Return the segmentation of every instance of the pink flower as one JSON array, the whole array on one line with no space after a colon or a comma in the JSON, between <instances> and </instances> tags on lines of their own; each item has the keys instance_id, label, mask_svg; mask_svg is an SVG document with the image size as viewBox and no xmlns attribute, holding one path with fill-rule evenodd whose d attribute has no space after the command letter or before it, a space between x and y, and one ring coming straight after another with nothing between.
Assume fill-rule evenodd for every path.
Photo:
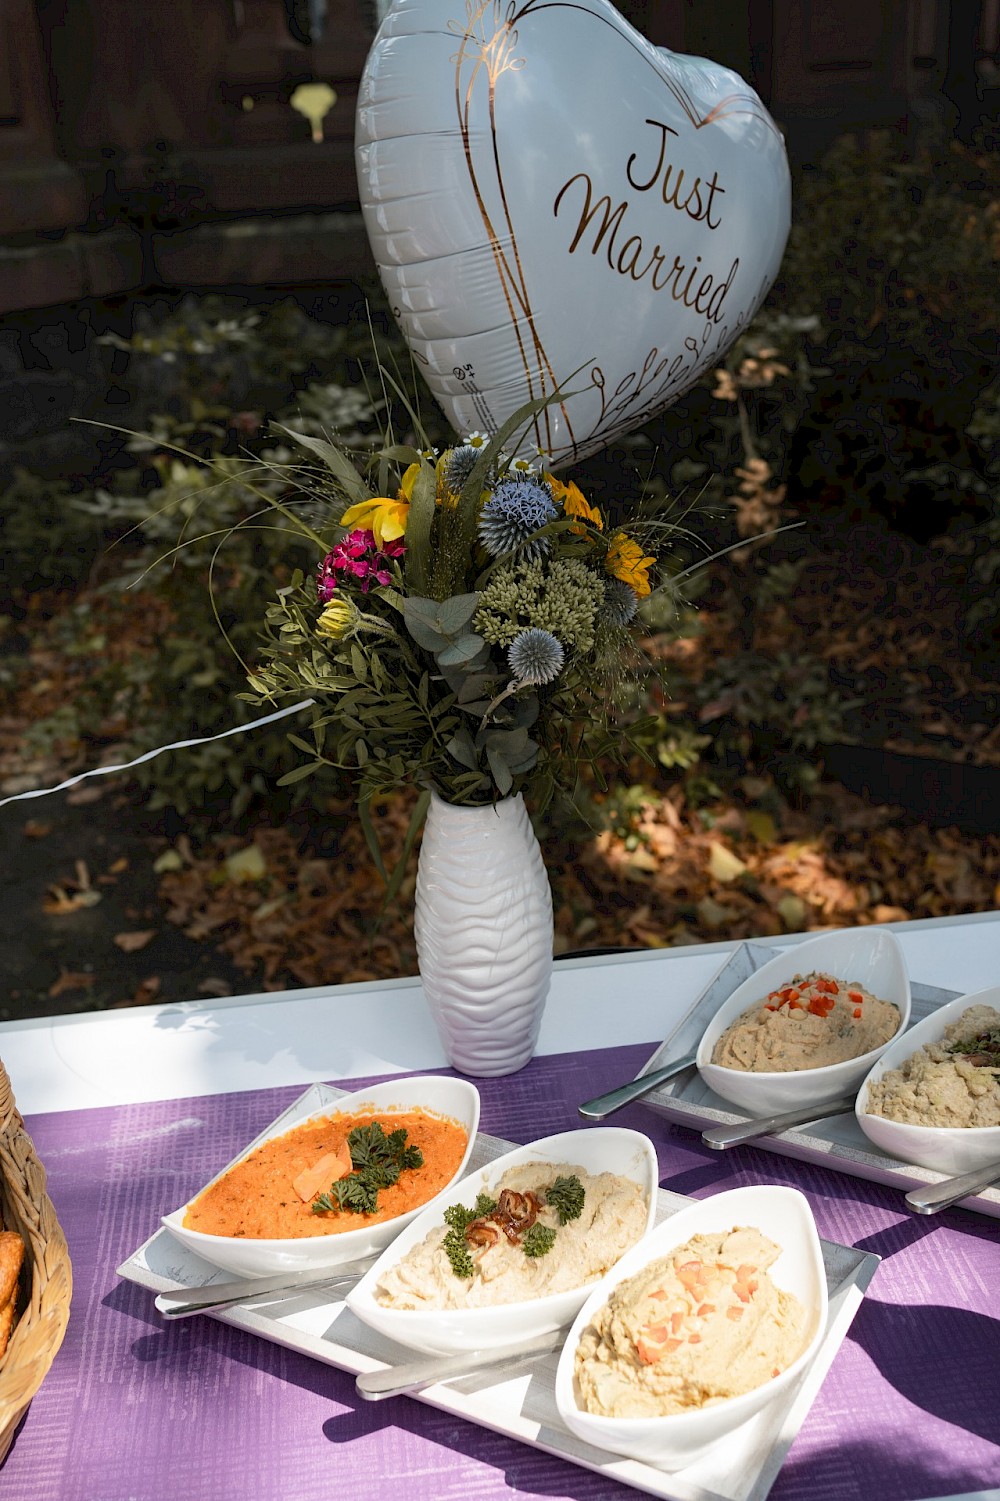
<instances>
[{"instance_id":1,"label":"pink flower","mask_svg":"<svg viewBox=\"0 0 1000 1501\"><path fill-rule=\"evenodd\" d=\"M392 572L388 565L391 559L401 557L405 552L405 545L400 538L388 541L379 550L372 531L357 529L348 534L327 554L318 570L317 591L319 599L326 604L332 598L339 581L354 582L364 594L375 584L386 586L392 582Z\"/></svg>"}]
</instances>

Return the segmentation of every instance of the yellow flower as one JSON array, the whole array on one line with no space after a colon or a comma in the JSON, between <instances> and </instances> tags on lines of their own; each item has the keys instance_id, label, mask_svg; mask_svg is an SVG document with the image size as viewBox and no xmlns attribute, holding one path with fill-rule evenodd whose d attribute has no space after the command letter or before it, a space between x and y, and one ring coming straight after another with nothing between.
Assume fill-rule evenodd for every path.
<instances>
[{"instance_id":1,"label":"yellow flower","mask_svg":"<svg viewBox=\"0 0 1000 1501\"><path fill-rule=\"evenodd\" d=\"M398 496L399 501L405 501L408 506L412 499L412 494L415 482L421 470L421 463L417 461L410 464L404 473L399 487Z\"/></svg>"},{"instance_id":2,"label":"yellow flower","mask_svg":"<svg viewBox=\"0 0 1000 1501\"><path fill-rule=\"evenodd\" d=\"M353 607L348 599L335 596L324 608L317 621L317 630L322 634L328 635L339 640L345 635L353 620Z\"/></svg>"},{"instance_id":3,"label":"yellow flower","mask_svg":"<svg viewBox=\"0 0 1000 1501\"><path fill-rule=\"evenodd\" d=\"M349 507L340 518L340 524L349 529L372 530L378 547L405 535L410 501L402 496L401 486L400 497L394 500L384 497L376 497Z\"/></svg>"},{"instance_id":4,"label":"yellow flower","mask_svg":"<svg viewBox=\"0 0 1000 1501\"><path fill-rule=\"evenodd\" d=\"M639 598L647 597L652 591L648 576L648 569L656 563L655 557L643 556L642 547L623 532L618 532L612 538L606 555L605 566L608 572L630 586Z\"/></svg>"},{"instance_id":5,"label":"yellow flower","mask_svg":"<svg viewBox=\"0 0 1000 1501\"><path fill-rule=\"evenodd\" d=\"M545 478L549 485L556 503L562 505L565 515L578 518L589 522L597 528L603 531L603 519L598 508L591 505L574 482L565 483L551 474L545 474ZM574 531L584 532L584 527L573 527Z\"/></svg>"}]
</instances>

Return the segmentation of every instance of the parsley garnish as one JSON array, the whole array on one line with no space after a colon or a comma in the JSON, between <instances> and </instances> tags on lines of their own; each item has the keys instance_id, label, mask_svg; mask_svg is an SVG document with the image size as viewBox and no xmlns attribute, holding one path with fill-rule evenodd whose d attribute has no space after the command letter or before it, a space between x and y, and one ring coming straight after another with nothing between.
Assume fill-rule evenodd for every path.
<instances>
[{"instance_id":1,"label":"parsley garnish","mask_svg":"<svg viewBox=\"0 0 1000 1501\"><path fill-rule=\"evenodd\" d=\"M406 1145L406 1129L398 1128L386 1135L380 1122L374 1121L371 1125L353 1128L347 1139L354 1171L331 1184L329 1192L321 1194L312 1203L312 1211L316 1213L345 1211L360 1214L376 1213L378 1192L395 1184L403 1170L420 1168L423 1164L422 1152L415 1144Z\"/></svg>"},{"instance_id":2,"label":"parsley garnish","mask_svg":"<svg viewBox=\"0 0 1000 1501\"><path fill-rule=\"evenodd\" d=\"M555 1243L557 1233L555 1229L536 1222L527 1231L522 1240L522 1247L525 1257L536 1258L546 1255Z\"/></svg>"},{"instance_id":3,"label":"parsley garnish","mask_svg":"<svg viewBox=\"0 0 1000 1501\"><path fill-rule=\"evenodd\" d=\"M474 1271L474 1264L464 1234L464 1228L451 1227L445 1236L442 1245L448 1257L454 1275L463 1279L472 1278Z\"/></svg>"},{"instance_id":4,"label":"parsley garnish","mask_svg":"<svg viewBox=\"0 0 1000 1501\"><path fill-rule=\"evenodd\" d=\"M540 1202L536 1195L513 1195L514 1201L520 1200L522 1206L511 1208L511 1192L506 1190L498 1201L480 1192L472 1209L459 1203L444 1209L443 1217L448 1229L441 1243L455 1276L466 1279L474 1275L475 1265L469 1244L487 1245L491 1236L495 1243L502 1231L515 1245L519 1242L524 1255L534 1260L545 1255L553 1248L558 1231L533 1219ZM581 1216L586 1191L576 1174L557 1178L545 1192L544 1201L556 1211L561 1226ZM486 1222L477 1228L479 1238L466 1234L476 1221ZM534 1220L525 1231L521 1229L529 1217ZM530 1211L525 1215L522 1207L526 1201Z\"/></svg>"},{"instance_id":5,"label":"parsley garnish","mask_svg":"<svg viewBox=\"0 0 1000 1501\"><path fill-rule=\"evenodd\" d=\"M485 1192L480 1192L477 1197L474 1207L470 1209L460 1204L451 1205L443 1211L443 1218L450 1228L464 1232L466 1226L478 1218L488 1217L497 1206L497 1201Z\"/></svg>"},{"instance_id":6,"label":"parsley garnish","mask_svg":"<svg viewBox=\"0 0 1000 1501\"><path fill-rule=\"evenodd\" d=\"M485 1192L479 1192L473 1209L457 1203L444 1210L443 1217L449 1228L442 1244L455 1276L471 1279L474 1271L474 1265L465 1236L466 1227L475 1220L489 1215L497 1206L497 1201Z\"/></svg>"},{"instance_id":7,"label":"parsley garnish","mask_svg":"<svg viewBox=\"0 0 1000 1501\"><path fill-rule=\"evenodd\" d=\"M556 1209L561 1226L579 1217L582 1211L585 1195L583 1185L576 1174L566 1177L558 1177L545 1193L546 1202Z\"/></svg>"}]
</instances>

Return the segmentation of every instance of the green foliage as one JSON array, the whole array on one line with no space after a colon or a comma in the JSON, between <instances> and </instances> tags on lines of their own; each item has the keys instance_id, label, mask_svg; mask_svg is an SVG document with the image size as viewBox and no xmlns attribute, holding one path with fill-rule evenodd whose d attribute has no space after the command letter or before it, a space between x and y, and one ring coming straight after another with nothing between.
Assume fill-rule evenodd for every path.
<instances>
[{"instance_id":1,"label":"green foliage","mask_svg":"<svg viewBox=\"0 0 1000 1501\"><path fill-rule=\"evenodd\" d=\"M929 316L947 321L951 339L970 345L998 327L997 277L1000 168L994 148L966 149L949 136L926 133L914 149L892 132L868 132L863 139L849 135L837 143L817 171L805 174L797 187L796 214L782 273L788 308L797 313L825 310L833 356L841 360L869 347L872 330L887 321L893 337L920 341Z\"/></svg>"},{"instance_id":2,"label":"green foliage","mask_svg":"<svg viewBox=\"0 0 1000 1501\"><path fill-rule=\"evenodd\" d=\"M77 505L77 488L67 480L43 478L19 468L0 496L0 546L5 597L12 603L27 596L49 590L74 591L86 581L110 535L95 527Z\"/></svg>"},{"instance_id":3,"label":"green foliage","mask_svg":"<svg viewBox=\"0 0 1000 1501\"><path fill-rule=\"evenodd\" d=\"M843 739L846 713L861 701L843 697L831 679L827 663L804 652L782 652L766 657L749 651L718 660L706 675L699 688L703 720L717 724L714 739L717 753L731 747L741 756L755 759L776 746L804 752Z\"/></svg>"}]
</instances>

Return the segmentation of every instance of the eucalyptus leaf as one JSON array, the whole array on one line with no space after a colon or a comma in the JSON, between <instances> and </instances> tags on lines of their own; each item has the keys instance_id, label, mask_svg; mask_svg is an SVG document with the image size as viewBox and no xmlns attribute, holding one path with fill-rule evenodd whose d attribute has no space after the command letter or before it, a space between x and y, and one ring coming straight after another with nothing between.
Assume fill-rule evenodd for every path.
<instances>
[{"instance_id":1,"label":"eucalyptus leaf","mask_svg":"<svg viewBox=\"0 0 1000 1501\"><path fill-rule=\"evenodd\" d=\"M460 637L437 655L438 662L443 666L454 666L470 662L478 656L483 644L482 638L474 634L468 634Z\"/></svg>"},{"instance_id":2,"label":"eucalyptus leaf","mask_svg":"<svg viewBox=\"0 0 1000 1501\"><path fill-rule=\"evenodd\" d=\"M455 636L462 633L475 614L479 604L479 594L474 592L455 596L442 601L438 607L438 621L441 629L446 635Z\"/></svg>"},{"instance_id":3,"label":"eucalyptus leaf","mask_svg":"<svg viewBox=\"0 0 1000 1501\"><path fill-rule=\"evenodd\" d=\"M506 761L499 752L487 746L487 758L496 786L502 795L506 795L511 789L513 785L513 775Z\"/></svg>"},{"instance_id":4,"label":"eucalyptus leaf","mask_svg":"<svg viewBox=\"0 0 1000 1501\"><path fill-rule=\"evenodd\" d=\"M447 637L419 616L407 611L403 612L407 630L415 642L426 650L433 652L446 649L449 644Z\"/></svg>"},{"instance_id":5,"label":"eucalyptus leaf","mask_svg":"<svg viewBox=\"0 0 1000 1501\"><path fill-rule=\"evenodd\" d=\"M452 758L471 770L478 770L478 761L475 749L470 737L460 731L446 744L446 751Z\"/></svg>"}]
</instances>

